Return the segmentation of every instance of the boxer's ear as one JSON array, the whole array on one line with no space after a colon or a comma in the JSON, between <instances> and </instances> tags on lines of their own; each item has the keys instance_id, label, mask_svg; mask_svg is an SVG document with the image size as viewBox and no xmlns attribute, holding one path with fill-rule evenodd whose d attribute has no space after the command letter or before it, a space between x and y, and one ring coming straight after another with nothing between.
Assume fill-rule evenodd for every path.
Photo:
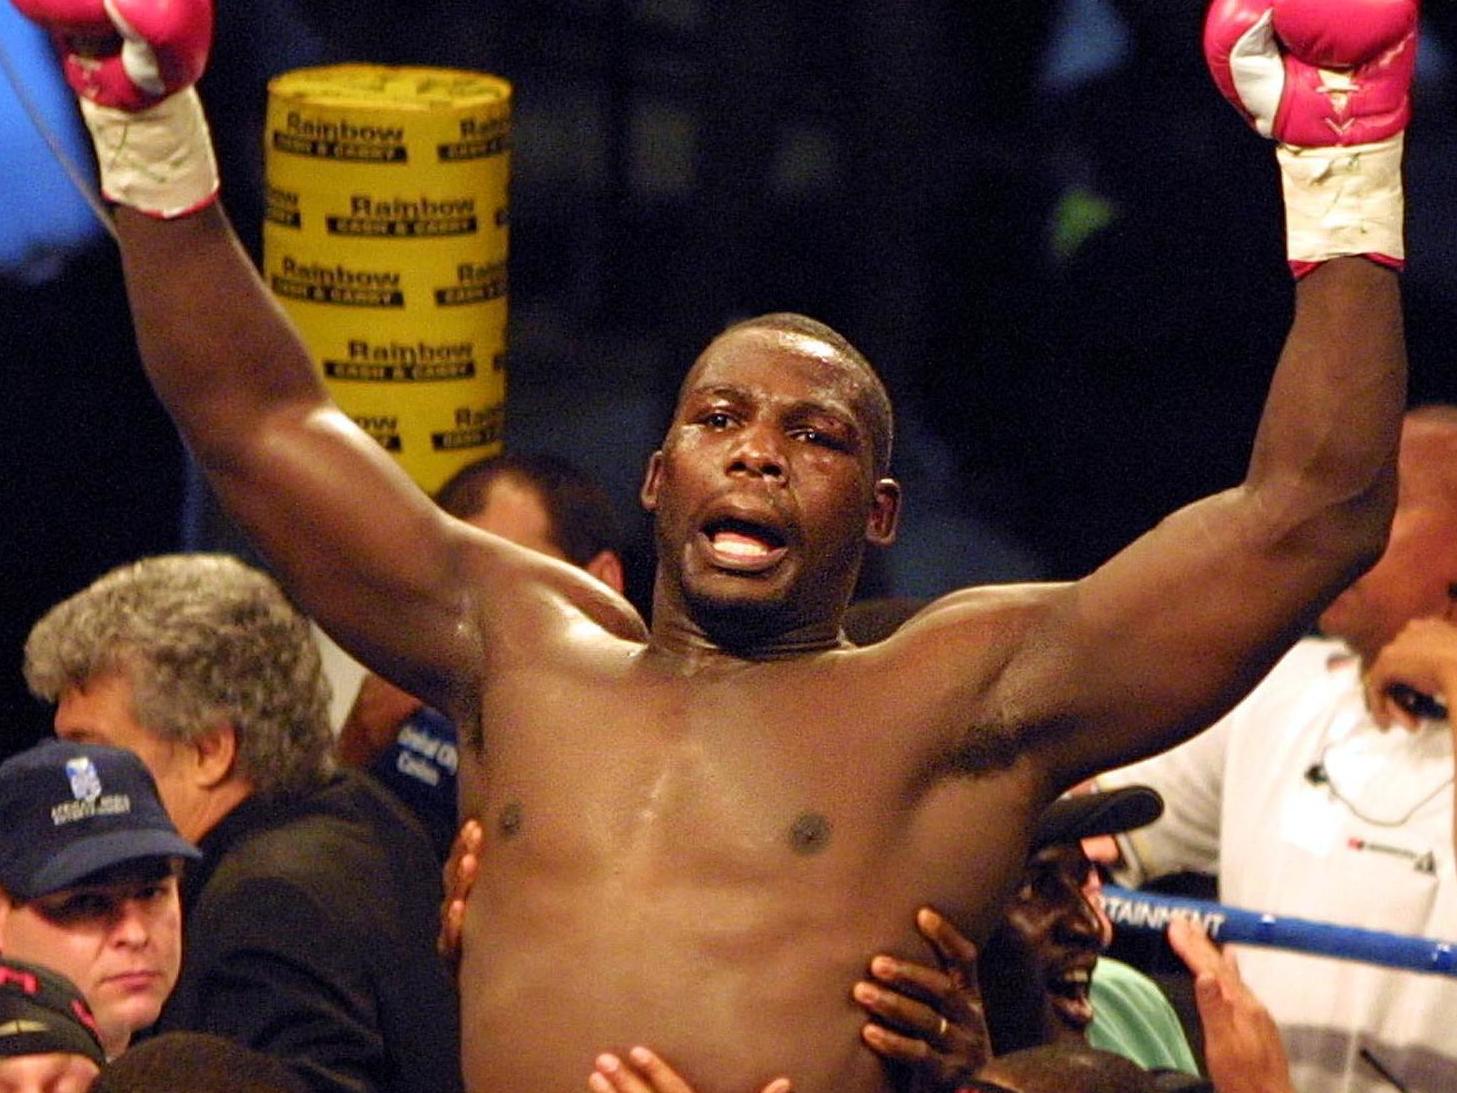
<instances>
[{"instance_id":1,"label":"boxer's ear","mask_svg":"<svg viewBox=\"0 0 1457 1093\"><path fill-rule=\"evenodd\" d=\"M865 537L868 542L876 546L888 546L895 541L901 503L901 488L898 482L891 478L883 478L876 482L873 488L872 506L867 518Z\"/></svg>"},{"instance_id":2,"label":"boxer's ear","mask_svg":"<svg viewBox=\"0 0 1457 1093\"><path fill-rule=\"evenodd\" d=\"M657 507L658 493L661 481L663 458L662 450L656 450L652 454L648 462L642 486L639 495L642 506L648 512L655 512Z\"/></svg>"}]
</instances>

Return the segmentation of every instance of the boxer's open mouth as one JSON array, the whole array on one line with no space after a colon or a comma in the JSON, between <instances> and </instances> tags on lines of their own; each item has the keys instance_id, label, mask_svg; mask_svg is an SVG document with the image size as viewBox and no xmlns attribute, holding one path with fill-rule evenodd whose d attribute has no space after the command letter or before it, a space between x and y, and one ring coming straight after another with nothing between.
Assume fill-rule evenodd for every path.
<instances>
[{"instance_id":1,"label":"boxer's open mouth","mask_svg":"<svg viewBox=\"0 0 1457 1093\"><path fill-rule=\"evenodd\" d=\"M712 521L703 529L714 564L722 568L740 572L761 572L771 567L781 559L787 551L784 535L773 528L739 519L726 518Z\"/></svg>"}]
</instances>

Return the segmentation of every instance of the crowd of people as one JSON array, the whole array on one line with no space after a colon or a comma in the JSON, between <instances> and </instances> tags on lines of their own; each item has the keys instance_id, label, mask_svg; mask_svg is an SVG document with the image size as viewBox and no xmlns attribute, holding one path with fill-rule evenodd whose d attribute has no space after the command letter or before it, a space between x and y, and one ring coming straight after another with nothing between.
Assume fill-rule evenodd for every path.
<instances>
[{"instance_id":1,"label":"crowd of people","mask_svg":"<svg viewBox=\"0 0 1457 1093\"><path fill-rule=\"evenodd\" d=\"M1452 726L1446 699L1457 694L1457 407L1408 408L1399 273L1404 261L1401 161L1418 16L1412 0L1215 0L1203 35L1214 82L1256 131L1277 141L1295 307L1241 484L1180 509L1080 581L960 589L926 603L850 606L866 552L893 544L904 498L891 472L895 427L888 391L861 352L823 322L781 311L733 323L705 346L684 377L665 437L648 459L639 498L653 518L657 566L646 612L627 600L618 523L592 478L554 456L516 454L468 466L431 498L334 404L217 203L218 176L195 83L207 62L212 15L209 0L118 0L90 16L59 0L16 4L51 32L97 147L145 369L193 456L269 571L219 552L152 555L109 571L38 618L25 641L24 679L53 710L54 737L0 763L0 1093L188 1089L292 1093L432 1093L586 1089L601 1093L826 1090L1215 1090L1219 1093L1446 1088L1457 1080L1457 1043L1443 1022L1449 979L1294 953L1221 951L1185 919L1168 936L1195 983L1200 1052L1150 979L1111 958L1099 884L1192 868L1218 873L1223 899L1256 909L1435 939L1456 933ZM370 670L338 730L313 621Z\"/></svg>"}]
</instances>

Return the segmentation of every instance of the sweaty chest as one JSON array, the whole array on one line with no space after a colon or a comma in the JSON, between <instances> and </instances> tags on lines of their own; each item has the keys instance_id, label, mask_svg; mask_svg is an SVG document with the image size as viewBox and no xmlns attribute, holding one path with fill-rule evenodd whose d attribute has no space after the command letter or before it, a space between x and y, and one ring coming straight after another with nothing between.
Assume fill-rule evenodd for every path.
<instances>
[{"instance_id":1,"label":"sweaty chest","mask_svg":"<svg viewBox=\"0 0 1457 1093\"><path fill-rule=\"evenodd\" d=\"M825 674L762 671L725 679L514 679L488 693L479 752L466 758L466 809L483 820L498 850L580 864L600 856L622 868L633 861L722 873L768 867L777 860L811 862L843 855L872 855L913 821L917 804L944 773L929 733L910 731L905 710Z\"/></svg>"},{"instance_id":2,"label":"sweaty chest","mask_svg":"<svg viewBox=\"0 0 1457 1093\"><path fill-rule=\"evenodd\" d=\"M462 806L486 828L480 875L472 899L476 938L533 936L533 952L562 937L592 951L573 956L600 968L611 952L677 954L694 967L740 968L746 959L808 960L821 968L811 979L836 984L835 999L872 950L920 949L911 926L916 906L929 902L980 933L988 904L1000 894L1023 852L1015 833L1026 824L1017 798L1026 797L1016 769L969 773L950 762L937 723L902 695L858 688L837 676L764 672L720 680L573 679L559 672L538 680L521 673L488 691L482 747L462 750ZM503 952L481 948L479 965L501 967ZM519 969L504 977L515 984L530 977Z\"/></svg>"}]
</instances>

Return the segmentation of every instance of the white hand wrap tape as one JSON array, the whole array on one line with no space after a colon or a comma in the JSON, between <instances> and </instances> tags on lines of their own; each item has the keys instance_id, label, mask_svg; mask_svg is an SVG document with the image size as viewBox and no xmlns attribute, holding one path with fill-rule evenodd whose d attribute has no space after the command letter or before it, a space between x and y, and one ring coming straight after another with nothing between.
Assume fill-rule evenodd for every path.
<instances>
[{"instance_id":1,"label":"white hand wrap tape","mask_svg":"<svg viewBox=\"0 0 1457 1093\"><path fill-rule=\"evenodd\" d=\"M216 197L219 181L210 135L199 97L194 88L186 88L144 110L131 112L98 105L82 98L81 109L95 145L100 172L102 193L108 200L165 220L178 217L210 204Z\"/></svg>"}]
</instances>

